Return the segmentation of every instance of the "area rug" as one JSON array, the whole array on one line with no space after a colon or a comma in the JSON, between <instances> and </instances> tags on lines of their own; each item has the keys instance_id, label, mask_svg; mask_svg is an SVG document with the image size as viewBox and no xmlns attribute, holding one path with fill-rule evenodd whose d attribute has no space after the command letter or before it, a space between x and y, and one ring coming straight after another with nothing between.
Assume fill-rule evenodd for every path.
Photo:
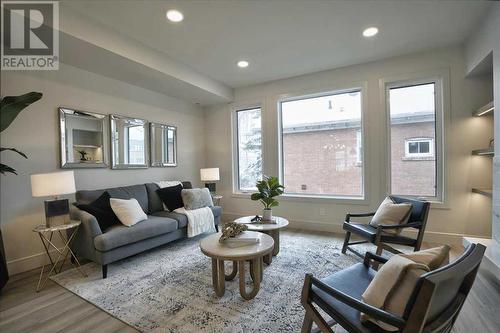
<instances>
[{"instance_id":1,"label":"area rug","mask_svg":"<svg viewBox=\"0 0 500 333\"><path fill-rule=\"evenodd\" d=\"M240 297L237 277L232 281L227 281L225 295L219 299L214 293L211 277L211 260L201 253L199 246L200 237L178 241L109 265L107 279L102 279L100 266L90 262L82 267L88 275L87 279L83 277L75 269L69 270L52 277L54 281L117 318L144 332L229 332L233 333L244 332L276 333L281 332L299 332L305 311L300 304L300 295L305 273L309 272L320 278L333 273L360 261L351 254L345 255L341 254L341 239L330 236L289 232L283 232L281 236L281 247L279 255L273 258L271 266L265 266L263 281L259 292L253 300L245 301Z\"/></svg>"}]
</instances>

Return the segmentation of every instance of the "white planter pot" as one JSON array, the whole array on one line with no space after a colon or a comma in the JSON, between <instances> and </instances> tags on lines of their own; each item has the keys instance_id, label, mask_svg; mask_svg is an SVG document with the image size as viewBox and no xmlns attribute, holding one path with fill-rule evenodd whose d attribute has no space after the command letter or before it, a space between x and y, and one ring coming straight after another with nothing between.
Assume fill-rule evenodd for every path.
<instances>
[{"instance_id":1,"label":"white planter pot","mask_svg":"<svg viewBox=\"0 0 500 333\"><path fill-rule=\"evenodd\" d=\"M262 219L266 221L271 221L272 219L272 209L263 209Z\"/></svg>"}]
</instances>

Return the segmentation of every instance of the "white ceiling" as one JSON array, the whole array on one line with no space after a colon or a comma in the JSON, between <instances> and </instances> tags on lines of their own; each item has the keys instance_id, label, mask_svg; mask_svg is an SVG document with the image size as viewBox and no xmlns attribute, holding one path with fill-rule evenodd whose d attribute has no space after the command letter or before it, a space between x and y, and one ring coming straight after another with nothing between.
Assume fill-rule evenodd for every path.
<instances>
[{"instance_id":1,"label":"white ceiling","mask_svg":"<svg viewBox=\"0 0 500 333\"><path fill-rule=\"evenodd\" d=\"M492 4L486 1L247 1L240 0L224 1L69 1L64 4L119 32L163 53L228 86L237 87L380 59L463 42ZM172 24L165 19L166 9L180 9L186 17L182 23ZM381 32L370 40L361 36L362 29L376 25ZM247 69L238 69L235 64L240 59L246 59L251 63Z\"/></svg>"}]
</instances>

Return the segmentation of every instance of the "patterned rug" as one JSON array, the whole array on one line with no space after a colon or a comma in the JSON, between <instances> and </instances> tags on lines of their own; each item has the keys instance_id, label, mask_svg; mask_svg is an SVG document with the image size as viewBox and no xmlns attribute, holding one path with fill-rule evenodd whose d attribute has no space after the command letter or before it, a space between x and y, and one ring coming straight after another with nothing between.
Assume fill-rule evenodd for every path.
<instances>
[{"instance_id":1,"label":"patterned rug","mask_svg":"<svg viewBox=\"0 0 500 333\"><path fill-rule=\"evenodd\" d=\"M109 265L107 279L102 279L100 266L90 262L82 267L89 277L84 278L74 268L51 278L62 286L107 312L143 332L229 332L233 333L246 332L276 333L281 332L299 332L303 318L304 312L300 302L300 295L305 272L313 272L316 277L324 277L360 261L353 254L341 255L341 239L330 236L311 234L302 234L284 231L281 235L281 247L279 255L273 258L271 266L264 265L264 275L260 291L253 300L245 301L239 296L238 277L231 281L226 281L226 292L222 298L216 297L212 287L211 274L211 260L201 253L198 243L203 236L178 241Z\"/></svg>"}]
</instances>

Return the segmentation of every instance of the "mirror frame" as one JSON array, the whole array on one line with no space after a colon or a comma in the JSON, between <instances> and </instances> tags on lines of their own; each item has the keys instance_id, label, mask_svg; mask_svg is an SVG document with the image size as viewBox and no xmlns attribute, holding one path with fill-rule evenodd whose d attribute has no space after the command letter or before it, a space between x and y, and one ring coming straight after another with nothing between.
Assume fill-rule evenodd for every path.
<instances>
[{"instance_id":1,"label":"mirror frame","mask_svg":"<svg viewBox=\"0 0 500 333\"><path fill-rule=\"evenodd\" d=\"M150 122L150 163L151 167L175 167L178 165L177 152L177 127L172 125L168 125L159 123ZM157 129L162 130L160 131L169 133L168 130L174 130L174 163L167 163L155 161L155 150L156 142L154 134Z\"/></svg>"},{"instance_id":2,"label":"mirror frame","mask_svg":"<svg viewBox=\"0 0 500 333\"><path fill-rule=\"evenodd\" d=\"M108 168L107 153L107 144L108 142L106 138L108 128L106 123L107 121L107 116L103 114L78 110L66 107L59 107L59 127L60 149L60 154L61 168L66 169L91 168ZM67 161L66 146L66 115L70 114L70 112L80 114L82 117L85 116L100 118L101 122L102 134L102 147L103 161L98 163L76 163Z\"/></svg>"},{"instance_id":3,"label":"mirror frame","mask_svg":"<svg viewBox=\"0 0 500 333\"><path fill-rule=\"evenodd\" d=\"M149 139L148 141L149 130L148 121L143 119L111 114L109 115L110 131L110 141L111 169L141 169L148 168L149 160ZM143 125L145 133L144 134L144 150L145 164L118 164L115 158L114 153L113 134L115 131L115 121L118 119L124 119L133 121Z\"/></svg>"}]
</instances>

